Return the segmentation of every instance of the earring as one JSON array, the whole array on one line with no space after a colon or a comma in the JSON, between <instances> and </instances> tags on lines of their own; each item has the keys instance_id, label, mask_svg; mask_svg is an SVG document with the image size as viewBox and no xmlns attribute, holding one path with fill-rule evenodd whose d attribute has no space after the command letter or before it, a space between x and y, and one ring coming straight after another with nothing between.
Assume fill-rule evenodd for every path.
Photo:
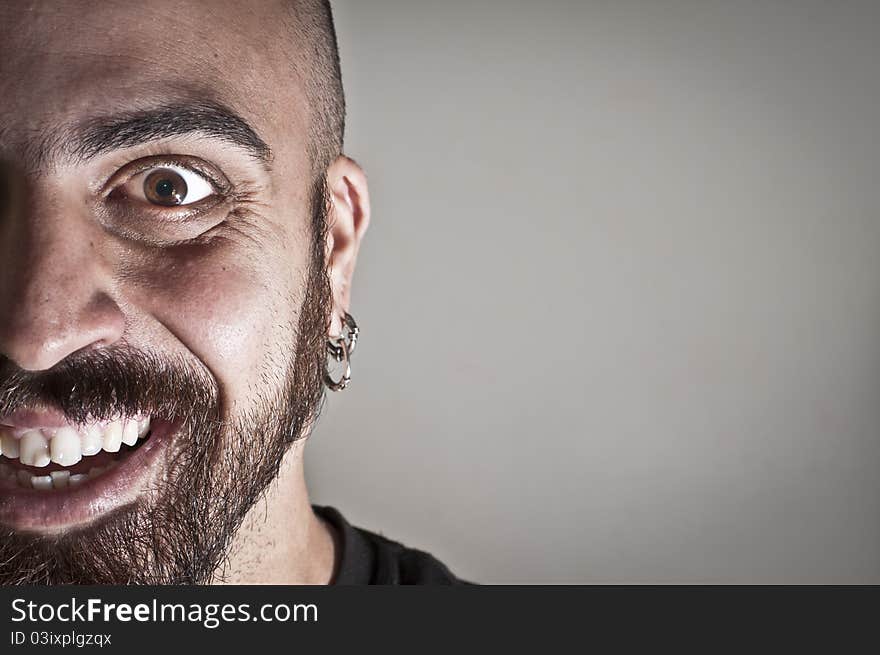
<instances>
[{"instance_id":1,"label":"earring","mask_svg":"<svg viewBox=\"0 0 880 655\"><path fill-rule=\"evenodd\" d=\"M359 329L354 319L349 313L345 312L342 317L343 327L343 334L327 342L327 353L335 362L344 362L344 372L340 380L334 380L325 365L324 378L324 384L332 391L340 391L346 388L351 378L350 356L355 350L359 334Z\"/></svg>"}]
</instances>

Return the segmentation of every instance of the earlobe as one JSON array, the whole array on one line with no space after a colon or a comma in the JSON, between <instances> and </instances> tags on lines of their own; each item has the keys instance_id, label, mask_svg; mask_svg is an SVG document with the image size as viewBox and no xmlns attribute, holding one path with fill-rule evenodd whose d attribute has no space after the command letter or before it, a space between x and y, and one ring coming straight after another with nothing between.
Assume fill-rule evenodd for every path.
<instances>
[{"instance_id":1,"label":"earlobe","mask_svg":"<svg viewBox=\"0 0 880 655\"><path fill-rule=\"evenodd\" d=\"M351 285L360 244L369 224L370 216L369 194L366 177L360 166L348 157L340 156L328 169L326 176L330 201L330 211L326 245L328 268L333 299L330 333L338 335L342 329L341 317L349 311L351 299Z\"/></svg>"}]
</instances>

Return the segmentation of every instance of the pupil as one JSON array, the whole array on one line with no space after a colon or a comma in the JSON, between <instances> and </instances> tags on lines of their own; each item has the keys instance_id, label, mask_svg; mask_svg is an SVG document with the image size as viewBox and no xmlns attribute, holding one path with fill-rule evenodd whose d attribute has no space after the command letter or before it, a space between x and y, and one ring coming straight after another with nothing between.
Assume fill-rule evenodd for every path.
<instances>
[{"instance_id":1,"label":"pupil","mask_svg":"<svg viewBox=\"0 0 880 655\"><path fill-rule=\"evenodd\" d=\"M168 197L172 195L174 191L174 185L170 180L166 179L161 179L157 184L155 189L158 195L164 197Z\"/></svg>"}]
</instances>

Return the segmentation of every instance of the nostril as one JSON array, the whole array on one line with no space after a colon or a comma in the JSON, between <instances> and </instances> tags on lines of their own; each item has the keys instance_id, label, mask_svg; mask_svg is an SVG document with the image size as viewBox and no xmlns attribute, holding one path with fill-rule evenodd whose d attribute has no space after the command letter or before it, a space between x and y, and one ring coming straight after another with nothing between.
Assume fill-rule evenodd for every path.
<instances>
[{"instance_id":1,"label":"nostril","mask_svg":"<svg viewBox=\"0 0 880 655\"><path fill-rule=\"evenodd\" d=\"M64 303L53 297L50 302L31 305L0 329L0 353L11 360L22 369L31 371L48 370L72 354L82 351L108 347L118 342L124 334L125 324L124 316L118 305L106 295L102 294L88 303L76 304L71 297Z\"/></svg>"}]
</instances>

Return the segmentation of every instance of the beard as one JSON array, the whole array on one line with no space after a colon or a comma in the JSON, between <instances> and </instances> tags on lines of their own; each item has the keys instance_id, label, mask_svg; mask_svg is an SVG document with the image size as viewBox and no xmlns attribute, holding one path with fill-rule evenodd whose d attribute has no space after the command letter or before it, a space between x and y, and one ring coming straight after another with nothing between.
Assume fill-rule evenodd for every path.
<instances>
[{"instance_id":1,"label":"beard","mask_svg":"<svg viewBox=\"0 0 880 655\"><path fill-rule=\"evenodd\" d=\"M306 436L320 413L331 293L323 255L329 206L325 182L322 178L314 187L311 200L312 239L308 272L298 319L288 328L295 346L281 376L265 375L248 409L228 418L216 382L207 371L191 361L133 349L123 343L106 349L73 354L48 371L27 372L0 356L0 416L37 404L62 410L71 422L145 414L180 425L172 440L164 474L142 498L86 526L56 535L35 535L0 527L0 584L204 584L221 579L232 540L247 514L277 476L284 456L294 442Z\"/></svg>"}]
</instances>

